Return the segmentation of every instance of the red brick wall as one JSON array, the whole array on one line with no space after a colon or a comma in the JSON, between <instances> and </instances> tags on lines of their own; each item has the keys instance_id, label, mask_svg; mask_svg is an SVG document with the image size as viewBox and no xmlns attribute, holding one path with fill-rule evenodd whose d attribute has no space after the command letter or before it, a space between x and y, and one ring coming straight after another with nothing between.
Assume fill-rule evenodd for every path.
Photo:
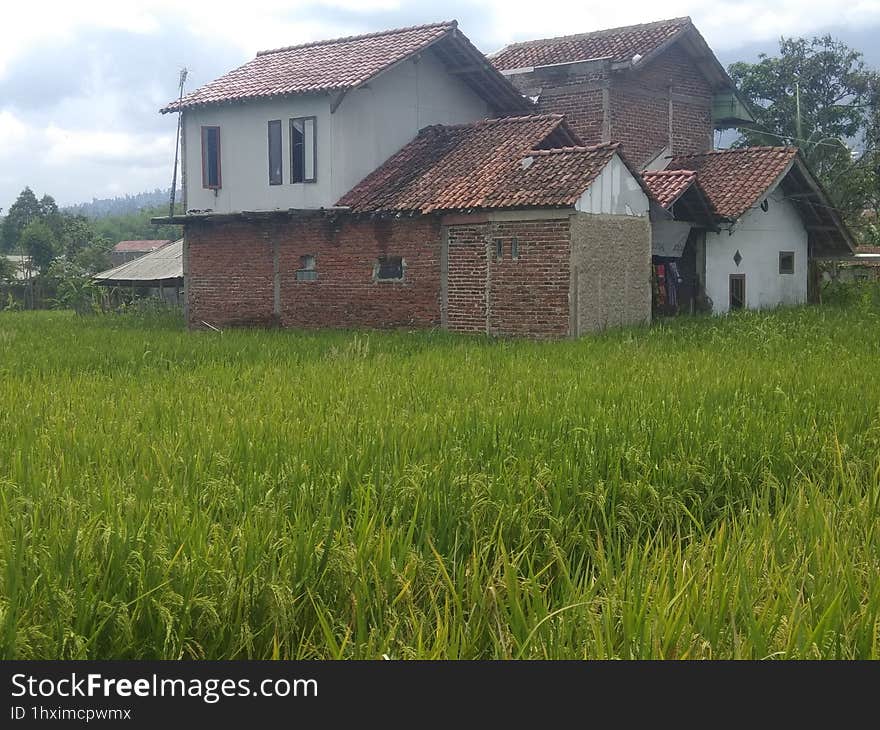
<instances>
[{"instance_id":1,"label":"red brick wall","mask_svg":"<svg viewBox=\"0 0 880 730\"><path fill-rule=\"evenodd\" d=\"M673 100L673 154L681 154L706 151L711 148L713 127L711 117L712 92L709 85L686 52L677 46L673 46L636 73L630 72L614 78L611 90L611 139L622 142L624 155L637 167L648 161L669 142L669 93L691 97L688 101L678 98Z\"/></svg>"},{"instance_id":2,"label":"red brick wall","mask_svg":"<svg viewBox=\"0 0 880 730\"><path fill-rule=\"evenodd\" d=\"M639 70L610 74L599 69L596 63L551 67L509 77L524 94L539 95L537 107L541 113L563 113L571 126L587 145L601 142L604 117L601 84L608 85L610 116L608 121L611 140L622 142L624 153L633 164L640 166L648 161L669 143L669 94L676 95L673 101L673 153L678 154L704 151L711 148L713 128L711 117L712 90L688 54L676 44Z\"/></svg>"},{"instance_id":3,"label":"red brick wall","mask_svg":"<svg viewBox=\"0 0 880 730\"><path fill-rule=\"evenodd\" d=\"M462 332L486 332L486 305L487 259L486 224L449 226L448 231L448 265L447 316L448 330Z\"/></svg>"},{"instance_id":4,"label":"red brick wall","mask_svg":"<svg viewBox=\"0 0 880 730\"><path fill-rule=\"evenodd\" d=\"M266 232L246 223L227 223L223 224L190 224L186 229L188 277L186 286L189 324L198 327L203 320L214 325L265 325L273 322L273 253Z\"/></svg>"},{"instance_id":5,"label":"red brick wall","mask_svg":"<svg viewBox=\"0 0 880 730\"><path fill-rule=\"evenodd\" d=\"M493 222L470 225L450 225L449 232L448 326L450 330L537 337L563 337L569 334L570 245L569 223L567 218L560 220ZM495 241L498 237L503 241L503 256L498 260L495 251ZM517 259L512 258L512 241L514 237L518 239L519 255Z\"/></svg>"},{"instance_id":6,"label":"red brick wall","mask_svg":"<svg viewBox=\"0 0 880 730\"><path fill-rule=\"evenodd\" d=\"M428 327L440 323L440 228L438 219L427 217L392 221L380 220L315 218L271 224L256 223L193 224L187 228L189 279L189 320L195 326L203 320L215 325L266 325L275 323L293 327ZM405 269L403 282L380 282L375 280L375 264L380 255L403 256ZM317 281L296 281L301 256L316 256ZM280 280L280 316L274 315L274 248L276 245Z\"/></svg>"}]
</instances>

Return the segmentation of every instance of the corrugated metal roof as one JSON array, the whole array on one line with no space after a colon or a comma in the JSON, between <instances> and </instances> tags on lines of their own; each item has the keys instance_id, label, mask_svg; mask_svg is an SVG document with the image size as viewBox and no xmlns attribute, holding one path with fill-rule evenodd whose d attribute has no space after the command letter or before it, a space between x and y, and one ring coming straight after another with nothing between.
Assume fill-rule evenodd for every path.
<instances>
[{"instance_id":1,"label":"corrugated metal roof","mask_svg":"<svg viewBox=\"0 0 880 730\"><path fill-rule=\"evenodd\" d=\"M95 275L93 279L100 284L111 284L117 282L155 282L183 278L183 238L131 261Z\"/></svg>"},{"instance_id":2,"label":"corrugated metal roof","mask_svg":"<svg viewBox=\"0 0 880 730\"><path fill-rule=\"evenodd\" d=\"M127 240L118 242L113 248L113 251L118 253L127 252L148 252L153 251L166 245L172 241L166 239L164 240Z\"/></svg>"}]
</instances>

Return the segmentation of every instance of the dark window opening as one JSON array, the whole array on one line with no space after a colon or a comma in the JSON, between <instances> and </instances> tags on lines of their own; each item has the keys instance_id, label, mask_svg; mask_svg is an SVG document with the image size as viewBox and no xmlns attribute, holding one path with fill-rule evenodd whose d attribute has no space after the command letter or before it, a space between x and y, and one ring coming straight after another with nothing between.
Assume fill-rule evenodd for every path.
<instances>
[{"instance_id":1,"label":"dark window opening","mask_svg":"<svg viewBox=\"0 0 880 730\"><path fill-rule=\"evenodd\" d=\"M221 185L220 142L220 127L202 127L202 165L203 187L211 189L219 189Z\"/></svg>"},{"instance_id":2,"label":"dark window opening","mask_svg":"<svg viewBox=\"0 0 880 730\"><path fill-rule=\"evenodd\" d=\"M314 255L304 255L300 257L300 267L296 273L296 281L312 281L317 280L316 259Z\"/></svg>"},{"instance_id":3,"label":"dark window opening","mask_svg":"<svg viewBox=\"0 0 880 730\"><path fill-rule=\"evenodd\" d=\"M794 274L794 252L779 252L779 274Z\"/></svg>"},{"instance_id":4,"label":"dark window opening","mask_svg":"<svg viewBox=\"0 0 880 730\"><path fill-rule=\"evenodd\" d=\"M269 185L279 185L283 183L282 172L282 131L281 120L268 121L268 151L269 173Z\"/></svg>"},{"instance_id":5,"label":"dark window opening","mask_svg":"<svg viewBox=\"0 0 880 730\"><path fill-rule=\"evenodd\" d=\"M515 237L511 239L511 254L513 259L519 259L519 247L518 238Z\"/></svg>"},{"instance_id":6,"label":"dark window opening","mask_svg":"<svg viewBox=\"0 0 880 730\"><path fill-rule=\"evenodd\" d=\"M495 251L495 255L498 260L503 259L503 239L499 238L494 239Z\"/></svg>"},{"instance_id":7,"label":"dark window opening","mask_svg":"<svg viewBox=\"0 0 880 730\"><path fill-rule=\"evenodd\" d=\"M316 117L311 117L290 119L291 169L291 183L316 182Z\"/></svg>"},{"instance_id":8,"label":"dark window opening","mask_svg":"<svg viewBox=\"0 0 880 730\"><path fill-rule=\"evenodd\" d=\"M731 274L729 280L729 306L730 310L741 310L745 308L745 274Z\"/></svg>"},{"instance_id":9,"label":"dark window opening","mask_svg":"<svg viewBox=\"0 0 880 730\"><path fill-rule=\"evenodd\" d=\"M402 280L404 275L403 264L402 258L398 256L383 256L378 259L377 279L381 281L387 281Z\"/></svg>"}]
</instances>

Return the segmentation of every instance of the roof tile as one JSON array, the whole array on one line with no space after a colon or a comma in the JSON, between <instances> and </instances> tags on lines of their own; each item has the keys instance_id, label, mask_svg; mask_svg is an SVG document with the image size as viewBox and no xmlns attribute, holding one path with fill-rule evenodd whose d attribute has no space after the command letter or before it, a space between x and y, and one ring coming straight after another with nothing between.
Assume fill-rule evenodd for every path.
<instances>
[{"instance_id":1,"label":"roof tile","mask_svg":"<svg viewBox=\"0 0 880 730\"><path fill-rule=\"evenodd\" d=\"M573 205L619 149L619 144L611 143L592 147L574 146L546 148L563 140L577 141L565 125L561 115L535 115L487 120L465 125L427 127L416 138L344 196L339 202L357 212L391 211L428 213L437 211L523 207L559 207Z\"/></svg>"},{"instance_id":2,"label":"roof tile","mask_svg":"<svg viewBox=\"0 0 880 730\"><path fill-rule=\"evenodd\" d=\"M696 171L684 169L668 170L646 171L642 172L642 178L655 198L663 207L667 209L679 199L695 181L697 176Z\"/></svg>"},{"instance_id":3,"label":"roof tile","mask_svg":"<svg viewBox=\"0 0 880 730\"><path fill-rule=\"evenodd\" d=\"M438 23L397 29L357 36L315 42L260 52L253 60L186 95L180 104L175 100L161 110L165 112L206 104L311 92L339 90L356 87L397 62L426 47L458 27L455 20Z\"/></svg>"},{"instance_id":4,"label":"roof tile","mask_svg":"<svg viewBox=\"0 0 880 730\"><path fill-rule=\"evenodd\" d=\"M645 57L675 36L693 26L689 16L650 23L603 30L580 34L511 44L492 56L492 63L500 70L546 66L555 64L604 58L614 61L629 61L637 54Z\"/></svg>"},{"instance_id":5,"label":"roof tile","mask_svg":"<svg viewBox=\"0 0 880 730\"><path fill-rule=\"evenodd\" d=\"M721 219L736 220L753 207L796 158L799 149L792 147L747 147L734 149L720 150L699 154L673 157L666 169L694 171L716 215Z\"/></svg>"}]
</instances>

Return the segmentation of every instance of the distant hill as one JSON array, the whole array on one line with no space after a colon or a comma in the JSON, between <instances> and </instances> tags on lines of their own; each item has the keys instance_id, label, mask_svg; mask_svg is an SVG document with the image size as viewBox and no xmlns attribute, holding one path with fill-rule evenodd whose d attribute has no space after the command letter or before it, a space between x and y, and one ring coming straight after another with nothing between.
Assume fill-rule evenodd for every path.
<instances>
[{"instance_id":1,"label":"distant hill","mask_svg":"<svg viewBox=\"0 0 880 730\"><path fill-rule=\"evenodd\" d=\"M93 198L92 202L62 207L63 211L76 215L82 215L90 219L99 219L112 216L123 216L137 213L146 209L156 209L169 204L170 188L165 190L156 189L150 192L144 192L117 197L101 199ZM181 192L178 190L177 201L181 200Z\"/></svg>"}]
</instances>

